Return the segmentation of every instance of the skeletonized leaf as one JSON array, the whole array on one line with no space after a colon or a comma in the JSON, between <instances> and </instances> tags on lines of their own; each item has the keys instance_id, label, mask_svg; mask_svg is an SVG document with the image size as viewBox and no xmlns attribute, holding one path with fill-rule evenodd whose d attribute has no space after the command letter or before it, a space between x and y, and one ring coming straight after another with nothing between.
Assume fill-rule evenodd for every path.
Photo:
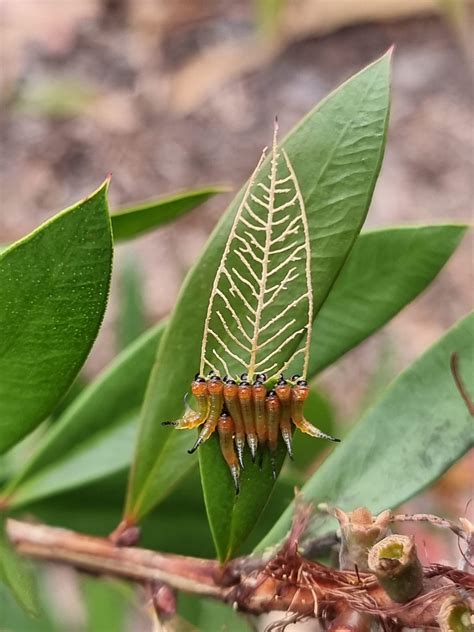
<instances>
[{"instance_id":1,"label":"skeletonized leaf","mask_svg":"<svg viewBox=\"0 0 474 632\"><path fill-rule=\"evenodd\" d=\"M292 358L307 351L310 337L313 311L308 227L302 195L287 153L277 145L277 126L275 125L272 156L265 175L262 171L263 154L248 184L235 218L213 286L206 318L201 357L201 374L211 369L218 374L236 376L243 372L248 373L250 379L257 373L277 374L287 366Z\"/></svg>"},{"instance_id":2,"label":"skeletonized leaf","mask_svg":"<svg viewBox=\"0 0 474 632\"><path fill-rule=\"evenodd\" d=\"M120 209L111 215L111 219L115 243L135 238L170 222L199 206L215 195L227 191L227 187L215 186L211 186L201 189L186 191L147 202Z\"/></svg>"}]
</instances>

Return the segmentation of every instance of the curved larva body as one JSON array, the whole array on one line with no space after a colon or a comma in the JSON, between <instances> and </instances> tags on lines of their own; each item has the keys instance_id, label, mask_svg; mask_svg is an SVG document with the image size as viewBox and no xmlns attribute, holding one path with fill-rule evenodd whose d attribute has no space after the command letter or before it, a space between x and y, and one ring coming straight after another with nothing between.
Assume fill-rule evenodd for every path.
<instances>
[{"instance_id":1,"label":"curved larva body","mask_svg":"<svg viewBox=\"0 0 474 632\"><path fill-rule=\"evenodd\" d=\"M239 398L247 440L253 459L255 459L258 443L254 418L252 386L247 382L241 382L238 391Z\"/></svg>"},{"instance_id":2,"label":"curved larva body","mask_svg":"<svg viewBox=\"0 0 474 632\"><path fill-rule=\"evenodd\" d=\"M240 465L243 469L243 457L245 442L246 432L242 416L238 393L239 388L236 382L232 380L233 381L227 381L224 385L223 393L225 406L226 406L234 422L235 434L235 441Z\"/></svg>"},{"instance_id":3,"label":"curved larva body","mask_svg":"<svg viewBox=\"0 0 474 632\"><path fill-rule=\"evenodd\" d=\"M239 473L240 475L238 460L234 448L234 431L235 429L234 422L231 416L225 413L222 413L219 418L217 426L219 436L219 440L222 454L229 467L233 479L237 495L239 492Z\"/></svg>"}]
</instances>

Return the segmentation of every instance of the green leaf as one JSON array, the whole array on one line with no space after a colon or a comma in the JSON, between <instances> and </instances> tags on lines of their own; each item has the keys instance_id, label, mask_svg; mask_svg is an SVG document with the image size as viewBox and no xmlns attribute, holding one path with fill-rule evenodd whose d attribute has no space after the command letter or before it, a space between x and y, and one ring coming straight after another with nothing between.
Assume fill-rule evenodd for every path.
<instances>
[{"instance_id":1,"label":"green leaf","mask_svg":"<svg viewBox=\"0 0 474 632\"><path fill-rule=\"evenodd\" d=\"M30 432L51 412L68 389L84 362L97 335L107 302L112 262L112 239L106 198L108 182L87 199L59 214L0 255L0 406L0 453L4 452Z\"/></svg>"},{"instance_id":2,"label":"green leaf","mask_svg":"<svg viewBox=\"0 0 474 632\"><path fill-rule=\"evenodd\" d=\"M445 264L458 245L466 230L466 226L458 225L430 226L390 228L362 233L357 240L351 253L326 301L314 320L308 374L312 376L331 364L386 323L428 286Z\"/></svg>"},{"instance_id":3,"label":"green leaf","mask_svg":"<svg viewBox=\"0 0 474 632\"><path fill-rule=\"evenodd\" d=\"M107 578L103 576L99 578L88 577L84 575L80 579L84 605L87 612L87 632L104 632L108 630L118 632L126 630L127 626L126 616L133 605L135 594L133 588L124 582Z\"/></svg>"},{"instance_id":4,"label":"green leaf","mask_svg":"<svg viewBox=\"0 0 474 632\"><path fill-rule=\"evenodd\" d=\"M320 104L293 130L282 144L291 161L304 197L309 227L312 257L311 262L315 314L320 309L364 221L382 158L388 114L389 94L389 56L387 55L351 79ZM159 349L157 362L151 375L143 410L141 428L129 490L126 512L129 518L140 520L169 490L170 480L174 484L194 464L194 457L186 456L184 449L192 444L192 438L186 432L170 431L162 427L160 422L178 418L182 410L182 397L199 365L203 326L212 285L244 189L231 205L214 232L206 249L185 283L170 323ZM215 523L214 514L221 516L220 505L229 503L228 476L218 479L221 468L217 467L212 499L208 493L206 500L211 524ZM245 530L249 532L268 496L266 488L253 519L246 512L238 531L243 539ZM228 529L213 527L215 533L230 534L235 530L228 523ZM218 551L231 553L228 542L218 542ZM249 486L258 485L257 471L250 482L243 481ZM211 464L218 463L218 446L214 444L215 457ZM226 515L228 521L239 512ZM201 467L207 467L203 458ZM176 460L171 465L170 457Z\"/></svg>"},{"instance_id":5,"label":"green leaf","mask_svg":"<svg viewBox=\"0 0 474 632\"><path fill-rule=\"evenodd\" d=\"M229 473L228 467L220 452L218 438L215 433L208 441L201 446L202 454L200 461L201 480L212 534L218 556L221 561L226 561L241 546L251 530L255 525L271 495L275 483L272 474L269 451L265 449L262 466L252 463L250 456L247 452L244 458L245 468L240 475L241 493L236 497L234 485ZM277 475L281 469L287 450L280 440L277 456Z\"/></svg>"},{"instance_id":6,"label":"green leaf","mask_svg":"<svg viewBox=\"0 0 474 632\"><path fill-rule=\"evenodd\" d=\"M145 307L142 284L141 272L136 259L132 256L127 256L122 263L119 276L119 287L120 291L119 298L120 303L118 312L117 329L117 336L118 348L121 350L127 347L145 331Z\"/></svg>"},{"instance_id":7,"label":"green leaf","mask_svg":"<svg viewBox=\"0 0 474 632\"><path fill-rule=\"evenodd\" d=\"M23 560L21 560L14 550L10 542L6 533L6 516L0 514L0 579L10 590L15 597L18 603L32 616L38 616L38 606L36 594L36 589L30 572Z\"/></svg>"},{"instance_id":8,"label":"green leaf","mask_svg":"<svg viewBox=\"0 0 474 632\"><path fill-rule=\"evenodd\" d=\"M145 203L121 209L111 215L114 239L115 242L131 239L174 220L202 204L214 195L228 191L226 187L211 186L205 188L182 192Z\"/></svg>"},{"instance_id":9,"label":"green leaf","mask_svg":"<svg viewBox=\"0 0 474 632\"><path fill-rule=\"evenodd\" d=\"M39 612L34 618L26 612L18 603L8 588L0 582L0 629L4 632L61 632L64 628L55 621L46 602L44 593L44 584L40 583L42 579L39 575L37 569L33 569L33 578L36 585L43 589L39 591Z\"/></svg>"},{"instance_id":10,"label":"green leaf","mask_svg":"<svg viewBox=\"0 0 474 632\"><path fill-rule=\"evenodd\" d=\"M313 306L314 313L318 313L358 233L367 212L375 178L379 170L389 106L389 58L385 58L351 80L325 100L316 110L318 116L308 118L285 145L294 168L305 203L310 244L312 289L314 297ZM200 463L207 510L219 557L222 561L234 555L241 542L249 535L269 497L273 484L270 468L260 473L257 468L245 468L246 490L237 498L232 496L220 466L223 460L218 446L215 442L200 453ZM288 300L281 291L274 314L267 315L277 331L286 325L281 317L292 301L298 300L297 308L304 303L305 285L295 288L285 285L293 293ZM266 354L277 353L282 355L291 341L291 331L306 330L305 314L292 310L286 317L295 323L283 333L288 336L283 344L275 343L275 352L270 347ZM264 364L256 369L271 373L280 369L269 369L263 359ZM292 361L290 373L301 372L301 367L294 366ZM304 138L294 139L303 130ZM229 503L232 510L221 511ZM256 177L268 183L263 174ZM234 355L241 355L238 349L232 349ZM300 279L304 279L304 273L298 269ZM292 354L290 349L285 360L289 360ZM285 456L282 450L279 466ZM287 257L290 270L292 257ZM299 262L304 263L302 251ZM295 246L294 254L302 245ZM225 347L220 354L226 356ZM330 128L333 134L326 136ZM209 454L214 449L214 458Z\"/></svg>"},{"instance_id":11,"label":"green leaf","mask_svg":"<svg viewBox=\"0 0 474 632\"><path fill-rule=\"evenodd\" d=\"M371 408L355 426L338 449L333 452L303 488L304 499L316 503L327 502L348 511L365 505L374 513L400 505L436 480L454 463L474 445L473 420L455 384L450 368L450 357L453 352L459 352L460 372L472 397L474 390L474 312L452 328L433 346L394 381L376 405ZM292 504L284 513L269 533L257 547L258 552L280 541L289 530L293 512ZM327 522L315 521L311 536L328 528Z\"/></svg>"},{"instance_id":12,"label":"green leaf","mask_svg":"<svg viewBox=\"0 0 474 632\"><path fill-rule=\"evenodd\" d=\"M133 448L135 430L134 419L142 402L147 380L156 354L156 348L164 330L164 324L159 324L144 334L114 360L94 382L87 386L45 435L34 454L4 491L4 495L9 497L9 504L13 507L75 487L127 467L130 461Z\"/></svg>"}]
</instances>

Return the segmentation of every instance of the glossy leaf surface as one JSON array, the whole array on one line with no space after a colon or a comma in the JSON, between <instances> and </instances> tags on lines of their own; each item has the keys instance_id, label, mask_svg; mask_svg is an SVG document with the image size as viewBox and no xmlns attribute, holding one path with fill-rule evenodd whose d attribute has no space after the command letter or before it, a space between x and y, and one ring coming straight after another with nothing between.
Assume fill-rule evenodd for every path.
<instances>
[{"instance_id":1,"label":"glossy leaf surface","mask_svg":"<svg viewBox=\"0 0 474 632\"><path fill-rule=\"evenodd\" d=\"M186 191L141 204L121 209L111 215L114 239L115 242L131 239L170 222L200 205L216 194L226 192L227 188L215 186L191 191Z\"/></svg>"},{"instance_id":2,"label":"glossy leaf surface","mask_svg":"<svg viewBox=\"0 0 474 632\"><path fill-rule=\"evenodd\" d=\"M133 341L146 331L145 302L143 294L143 281L140 267L138 261L134 258L132 252L131 255L125 257L120 268L119 279L119 307L116 328L117 349L121 350L127 348Z\"/></svg>"},{"instance_id":3,"label":"glossy leaf surface","mask_svg":"<svg viewBox=\"0 0 474 632\"><path fill-rule=\"evenodd\" d=\"M305 200L311 247L311 267L315 313L320 309L364 221L383 154L389 102L389 56L384 56L343 85L312 111L288 136L281 144L286 151L292 164ZM178 418L182 410L182 397L198 367L203 328L211 287L243 192L241 192L217 226L202 257L188 277L160 348L147 393L127 504L127 516L137 521L148 512L163 495L171 479L174 483L191 466L194 457L188 457L183 450L193 443L189 433L167 430L159 422ZM205 495L211 524L215 522L214 512L222 498L227 497L227 480L220 478L219 451L215 442L210 444L202 461L201 468L209 467L208 480L215 479L214 498ZM258 510L252 517L247 513L239 530L241 539L251 530L268 495L266 489ZM172 466L163 454L173 455L180 450L179 458ZM226 542L218 542L219 552L231 553ZM247 485L257 485L257 471ZM221 515L220 509L215 511L216 518ZM209 450L215 450L212 460ZM215 463L215 474L211 473Z\"/></svg>"},{"instance_id":4,"label":"glossy leaf surface","mask_svg":"<svg viewBox=\"0 0 474 632\"><path fill-rule=\"evenodd\" d=\"M94 382L87 386L44 436L34 453L22 470L8 486L6 493L11 495L10 502L13 507L80 485L128 466L133 451L135 427L134 421L143 398L148 377L154 361L157 346L165 327L161 323L144 334L117 357L114 361Z\"/></svg>"},{"instance_id":5,"label":"glossy leaf surface","mask_svg":"<svg viewBox=\"0 0 474 632\"><path fill-rule=\"evenodd\" d=\"M376 405L371 408L355 426L338 449L333 452L302 489L305 500L317 503L326 502L348 511L365 505L374 513L400 505L436 480L474 444L474 425L473 420L455 384L450 368L450 360L452 352L458 352L460 371L472 399L474 392L474 312L452 328L432 347L394 381ZM292 504L257 548L261 550L280 541L290 529L293 510ZM315 521L311 536L328 529L328 521Z\"/></svg>"},{"instance_id":6,"label":"glossy leaf surface","mask_svg":"<svg viewBox=\"0 0 474 632\"><path fill-rule=\"evenodd\" d=\"M103 317L108 295L112 261L112 239L107 204L107 182L92 196L59 214L5 251L0 256L0 420L0 454L12 446L37 426L56 406L71 384L85 360L95 339Z\"/></svg>"},{"instance_id":7,"label":"glossy leaf surface","mask_svg":"<svg viewBox=\"0 0 474 632\"><path fill-rule=\"evenodd\" d=\"M308 373L312 376L331 364L382 326L425 289L445 264L458 245L466 230L466 225L439 225L392 228L370 231L360 235L328 297L314 321Z\"/></svg>"},{"instance_id":8,"label":"glossy leaf surface","mask_svg":"<svg viewBox=\"0 0 474 632\"><path fill-rule=\"evenodd\" d=\"M0 581L4 583L15 597L18 603L31 615L36 615L38 611L37 599L32 575L26 565L27 562L19 558L8 539L6 532L6 517L0 514Z\"/></svg>"}]
</instances>

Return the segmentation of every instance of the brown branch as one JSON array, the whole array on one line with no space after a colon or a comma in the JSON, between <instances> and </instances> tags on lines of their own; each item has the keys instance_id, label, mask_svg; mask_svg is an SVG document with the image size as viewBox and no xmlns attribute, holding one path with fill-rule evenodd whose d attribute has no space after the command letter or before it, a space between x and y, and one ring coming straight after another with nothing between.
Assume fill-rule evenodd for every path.
<instances>
[{"instance_id":1,"label":"brown branch","mask_svg":"<svg viewBox=\"0 0 474 632\"><path fill-rule=\"evenodd\" d=\"M436 625L436 618L443 601L462 587L474 603L474 576L443 566L424 567L425 591L411 602L402 605L394 603L379 586L372 574L336 570L300 557L294 537L272 558L243 557L232 561L224 567L215 561L161 553L138 548L118 547L108 540L87 536L63 529L8 520L6 532L20 554L66 564L85 571L125 578L142 583L158 581L174 589L209 597L230 603L241 610L256 614L278 610L295 613L303 617L324 616L334 618L344 609L349 607L357 611L394 618L407 627L426 627Z\"/></svg>"}]
</instances>

